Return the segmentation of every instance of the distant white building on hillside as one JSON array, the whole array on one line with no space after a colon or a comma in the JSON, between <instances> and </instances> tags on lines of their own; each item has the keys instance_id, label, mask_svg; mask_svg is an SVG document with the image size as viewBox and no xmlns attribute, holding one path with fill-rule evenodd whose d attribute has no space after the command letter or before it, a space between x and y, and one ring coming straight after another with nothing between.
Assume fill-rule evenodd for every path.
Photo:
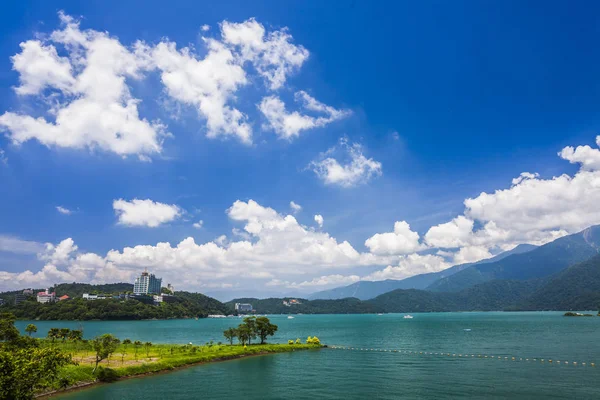
<instances>
[{"instance_id":1,"label":"distant white building on hillside","mask_svg":"<svg viewBox=\"0 0 600 400\"><path fill-rule=\"evenodd\" d=\"M134 288L133 293L137 295L142 294L161 294L161 288L162 278L156 278L154 274L149 274L146 269L139 277L137 277L134 283Z\"/></svg>"},{"instance_id":2,"label":"distant white building on hillside","mask_svg":"<svg viewBox=\"0 0 600 400\"><path fill-rule=\"evenodd\" d=\"M248 313L253 311L253 308L251 304L245 303L235 303L235 310L239 313Z\"/></svg>"},{"instance_id":3,"label":"distant white building on hillside","mask_svg":"<svg viewBox=\"0 0 600 400\"><path fill-rule=\"evenodd\" d=\"M50 292L48 288L43 292L39 292L37 295L37 302L40 303L48 303L55 302L56 298L56 296L55 292Z\"/></svg>"}]
</instances>

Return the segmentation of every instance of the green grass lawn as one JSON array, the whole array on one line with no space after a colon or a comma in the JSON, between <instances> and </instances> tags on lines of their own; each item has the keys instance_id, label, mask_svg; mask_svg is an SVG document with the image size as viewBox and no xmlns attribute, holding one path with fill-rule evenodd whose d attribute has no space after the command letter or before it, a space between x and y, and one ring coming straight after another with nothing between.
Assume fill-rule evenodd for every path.
<instances>
[{"instance_id":1,"label":"green grass lawn","mask_svg":"<svg viewBox=\"0 0 600 400\"><path fill-rule=\"evenodd\" d=\"M101 362L100 367L113 369L118 377L125 377L148 373L164 371L187 365L199 363L224 360L259 354L288 352L311 349L318 349L322 345L310 344L255 344L246 346L217 344L200 346L190 345L156 344L147 347L121 344L110 358ZM75 364L64 367L60 373L60 379L54 383L52 390L83 383L96 381L97 377L93 372L95 361L95 354L93 350L85 348L83 343L42 340L42 346L54 346L71 355Z\"/></svg>"}]
</instances>

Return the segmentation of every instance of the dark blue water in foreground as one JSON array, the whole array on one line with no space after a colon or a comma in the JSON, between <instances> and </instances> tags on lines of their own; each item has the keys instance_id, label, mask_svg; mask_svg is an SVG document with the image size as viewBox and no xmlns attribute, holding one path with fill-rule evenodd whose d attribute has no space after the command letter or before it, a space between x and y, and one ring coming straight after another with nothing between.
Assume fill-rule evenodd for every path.
<instances>
[{"instance_id":1,"label":"dark blue water in foreground","mask_svg":"<svg viewBox=\"0 0 600 400\"><path fill-rule=\"evenodd\" d=\"M324 344L368 348L457 354L449 356L329 349L272 355L198 366L167 374L119 382L57 397L61 399L235 399L385 399L503 398L598 399L600 394L600 318L566 318L560 313L540 312L536 313L444 313L414 314L414 319L404 319L398 314L376 315L297 315L293 320L283 316L271 316L272 321L279 325L279 332L273 341L280 342L316 334ZM222 341L222 329L239 324L239 319L227 319L121 322L83 322L85 337L110 332L119 337L145 341L201 344L211 340ZM51 327L77 328L79 323L37 321L39 332L45 332ZM477 358L479 354L496 358ZM464 358L465 353L476 357Z\"/></svg>"}]
</instances>

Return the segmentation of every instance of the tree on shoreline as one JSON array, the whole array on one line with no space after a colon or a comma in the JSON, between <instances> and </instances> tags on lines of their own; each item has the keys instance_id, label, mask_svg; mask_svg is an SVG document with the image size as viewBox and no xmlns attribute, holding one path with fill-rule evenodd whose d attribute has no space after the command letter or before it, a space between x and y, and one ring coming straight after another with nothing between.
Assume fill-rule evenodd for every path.
<instances>
[{"instance_id":1,"label":"tree on shoreline","mask_svg":"<svg viewBox=\"0 0 600 400\"><path fill-rule=\"evenodd\" d=\"M25 333L26 331L31 338L32 333L36 333L37 332L37 328L36 325L32 324L28 324L25 329Z\"/></svg>"},{"instance_id":2,"label":"tree on shoreline","mask_svg":"<svg viewBox=\"0 0 600 400\"><path fill-rule=\"evenodd\" d=\"M228 328L223 333L224 337L229 341L231 346L233 343L233 339L237 337L238 341L241 345L251 344L252 339L256 339L257 335L260 339L260 344L265 344L266 340L268 336L273 336L278 329L277 325L271 324L269 319L266 317L258 317L253 316L244 318L243 323L238 326L238 328Z\"/></svg>"},{"instance_id":3,"label":"tree on shoreline","mask_svg":"<svg viewBox=\"0 0 600 400\"><path fill-rule=\"evenodd\" d=\"M230 329L226 329L223 334L226 339L230 342L230 345L233 345L233 340L238 336L237 334L237 330L234 328L228 328Z\"/></svg>"},{"instance_id":4,"label":"tree on shoreline","mask_svg":"<svg viewBox=\"0 0 600 400\"><path fill-rule=\"evenodd\" d=\"M92 343L92 347L96 353L95 360L95 366L92 372L94 373L98 367L98 364L103 360L109 358L112 353L116 350L121 340L110 334L104 334L93 339Z\"/></svg>"},{"instance_id":5,"label":"tree on shoreline","mask_svg":"<svg viewBox=\"0 0 600 400\"><path fill-rule=\"evenodd\" d=\"M141 341L137 340L133 343L134 347L135 357L136 362L138 359L138 350L142 345Z\"/></svg>"},{"instance_id":6,"label":"tree on shoreline","mask_svg":"<svg viewBox=\"0 0 600 400\"><path fill-rule=\"evenodd\" d=\"M261 341L260 344L265 344L267 336L273 336L278 329L278 326L270 323L270 320L266 317L258 317L255 321L255 327L257 334Z\"/></svg>"}]
</instances>

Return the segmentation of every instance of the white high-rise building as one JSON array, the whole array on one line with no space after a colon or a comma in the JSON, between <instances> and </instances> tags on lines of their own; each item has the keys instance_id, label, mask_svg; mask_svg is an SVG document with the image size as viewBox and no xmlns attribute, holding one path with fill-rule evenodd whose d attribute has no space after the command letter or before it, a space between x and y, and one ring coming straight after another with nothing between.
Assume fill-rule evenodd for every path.
<instances>
[{"instance_id":1,"label":"white high-rise building","mask_svg":"<svg viewBox=\"0 0 600 400\"><path fill-rule=\"evenodd\" d=\"M161 288L162 278L156 278L154 274L149 274L146 269L140 276L136 278L134 285L134 294L160 294Z\"/></svg>"}]
</instances>

